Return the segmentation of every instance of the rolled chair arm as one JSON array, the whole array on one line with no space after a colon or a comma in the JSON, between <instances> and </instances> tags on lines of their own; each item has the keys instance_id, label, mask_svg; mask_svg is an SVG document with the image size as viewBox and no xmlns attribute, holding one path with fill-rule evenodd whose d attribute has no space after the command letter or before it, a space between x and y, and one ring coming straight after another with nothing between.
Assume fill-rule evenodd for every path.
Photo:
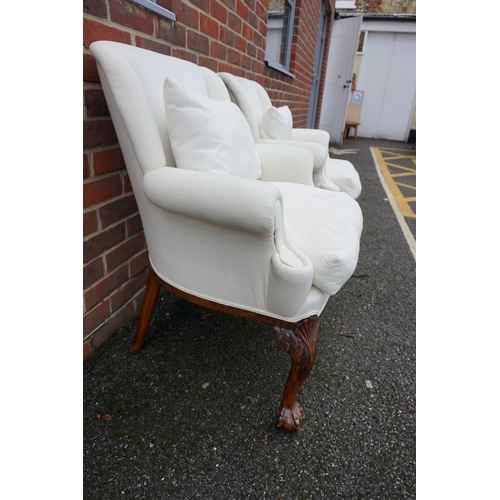
<instances>
[{"instance_id":1,"label":"rolled chair arm","mask_svg":"<svg viewBox=\"0 0 500 500\"><path fill-rule=\"evenodd\" d=\"M313 172L316 174L322 170L328 157L328 150L319 144L312 142L289 140L260 139L256 144L272 144L281 145L288 148L295 147L304 148L312 152L313 156Z\"/></svg>"},{"instance_id":2,"label":"rolled chair arm","mask_svg":"<svg viewBox=\"0 0 500 500\"><path fill-rule=\"evenodd\" d=\"M266 143L259 142L255 144L261 161L261 169L262 171L261 180L271 182L290 182L308 185L313 185L312 178L314 158L312 152L306 148L290 146L276 143L274 141Z\"/></svg>"},{"instance_id":3,"label":"rolled chair arm","mask_svg":"<svg viewBox=\"0 0 500 500\"><path fill-rule=\"evenodd\" d=\"M323 130L315 129L309 129L293 128L291 133L290 140L297 141L314 142L324 147L328 150L329 147L330 137L329 133Z\"/></svg>"},{"instance_id":4,"label":"rolled chair arm","mask_svg":"<svg viewBox=\"0 0 500 500\"><path fill-rule=\"evenodd\" d=\"M188 293L233 306L264 314L270 314L285 318L294 316L300 310L310 293L314 272L311 260L293 246L288 249L282 213L282 195L280 189L272 183L221 174L216 174L166 167L160 167L143 175L143 187L146 198L164 213L151 209L159 217L158 221L165 221L164 231L155 231L154 241L148 242L151 261L157 274L169 283ZM188 245L183 238L186 227L190 230L188 241L195 234L196 245ZM213 276L223 276L224 280L214 282Z\"/></svg>"},{"instance_id":5,"label":"rolled chair arm","mask_svg":"<svg viewBox=\"0 0 500 500\"><path fill-rule=\"evenodd\" d=\"M163 209L174 213L232 229L242 230L259 235L272 235L275 227L276 207L281 198L281 194L278 188L271 184L255 180L227 175L210 173L167 167L160 167L144 175L143 182L144 193L150 202Z\"/></svg>"}]
</instances>

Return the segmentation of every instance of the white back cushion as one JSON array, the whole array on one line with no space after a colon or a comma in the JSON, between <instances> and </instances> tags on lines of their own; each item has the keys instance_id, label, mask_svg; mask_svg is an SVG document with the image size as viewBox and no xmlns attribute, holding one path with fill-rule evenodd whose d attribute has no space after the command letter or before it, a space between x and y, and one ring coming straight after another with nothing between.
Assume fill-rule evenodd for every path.
<instances>
[{"instance_id":1,"label":"white back cushion","mask_svg":"<svg viewBox=\"0 0 500 500\"><path fill-rule=\"evenodd\" d=\"M289 140L292 132L293 124L293 118L290 110L288 106L284 106L277 108L273 106L269 108L264 113L260 128L261 137L266 139L285 140Z\"/></svg>"},{"instance_id":2,"label":"white back cushion","mask_svg":"<svg viewBox=\"0 0 500 500\"><path fill-rule=\"evenodd\" d=\"M261 177L261 164L250 128L240 109L230 101L217 101L189 89L167 76L164 83L164 100L168 135L177 167L180 168L232 175L255 179Z\"/></svg>"}]
</instances>

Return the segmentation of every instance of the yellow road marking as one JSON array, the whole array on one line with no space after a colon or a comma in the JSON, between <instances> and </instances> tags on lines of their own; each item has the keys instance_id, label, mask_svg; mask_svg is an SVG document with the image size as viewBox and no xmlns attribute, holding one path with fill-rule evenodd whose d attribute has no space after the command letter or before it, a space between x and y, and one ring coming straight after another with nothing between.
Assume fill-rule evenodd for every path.
<instances>
[{"instance_id":1,"label":"yellow road marking","mask_svg":"<svg viewBox=\"0 0 500 500\"><path fill-rule=\"evenodd\" d=\"M392 177L402 177L415 176L416 174L416 172L405 172L401 173L396 173L392 174Z\"/></svg>"},{"instance_id":2,"label":"yellow road marking","mask_svg":"<svg viewBox=\"0 0 500 500\"><path fill-rule=\"evenodd\" d=\"M398 205L393 194L395 191L399 192L401 199L402 195L393 180L392 183L392 189L390 189L386 181L386 177L382 171L381 166L386 164L379 148L371 147L370 149L380 181L387 195L389 201L402 230L406 240L413 255L416 261L416 241L414 236L408 226L407 222ZM406 197L406 202L416 202L416 196L412 197ZM387 177L391 178L387 168L385 168ZM413 160L416 166L416 154L415 159ZM383 152L387 154L389 152L385 151Z\"/></svg>"},{"instance_id":3,"label":"yellow road marking","mask_svg":"<svg viewBox=\"0 0 500 500\"><path fill-rule=\"evenodd\" d=\"M409 205L408 201L417 201L414 199L411 200L403 195L397 183L394 179L394 176L399 174L391 174L389 167L390 166L407 171L413 175L416 175L416 171L403 166L390 163L386 160L403 159L413 159L414 155L404 154L406 155L397 154L392 150L381 149L373 147L372 149L376 158L386 183L402 215L409 218L416 218L416 214ZM417 188L400 183L398 184L403 187L408 187L415 190ZM384 152L387 156L384 158L383 154Z\"/></svg>"},{"instance_id":4,"label":"yellow road marking","mask_svg":"<svg viewBox=\"0 0 500 500\"><path fill-rule=\"evenodd\" d=\"M397 168L401 170L403 170L408 173L416 174L416 170L413 168L406 167L392 163L386 162L387 166L389 167Z\"/></svg>"},{"instance_id":5,"label":"yellow road marking","mask_svg":"<svg viewBox=\"0 0 500 500\"><path fill-rule=\"evenodd\" d=\"M414 190L416 190L416 187L414 186L408 185L400 182L396 182L397 185L403 187ZM408 200L408 197L405 197L406 200Z\"/></svg>"}]
</instances>

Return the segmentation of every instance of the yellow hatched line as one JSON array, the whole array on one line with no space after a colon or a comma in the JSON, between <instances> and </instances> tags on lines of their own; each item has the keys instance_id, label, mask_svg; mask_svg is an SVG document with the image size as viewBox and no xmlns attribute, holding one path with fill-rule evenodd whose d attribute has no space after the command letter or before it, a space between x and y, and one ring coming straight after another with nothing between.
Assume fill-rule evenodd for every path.
<instances>
[{"instance_id":1,"label":"yellow hatched line","mask_svg":"<svg viewBox=\"0 0 500 500\"><path fill-rule=\"evenodd\" d=\"M393 173L392 176L393 178L398 177L404 177L415 176L416 174L416 170L414 171L405 172L399 173Z\"/></svg>"},{"instance_id":2,"label":"yellow hatched line","mask_svg":"<svg viewBox=\"0 0 500 500\"><path fill-rule=\"evenodd\" d=\"M411 155L393 155L391 156L385 156L385 160L393 160L406 159L410 159L414 157Z\"/></svg>"},{"instance_id":3,"label":"yellow hatched line","mask_svg":"<svg viewBox=\"0 0 500 500\"><path fill-rule=\"evenodd\" d=\"M414 186L408 185L400 182L396 182L397 185L402 187L409 188L409 189L416 190L416 187ZM407 197L404 199L408 199Z\"/></svg>"},{"instance_id":4,"label":"yellow hatched line","mask_svg":"<svg viewBox=\"0 0 500 500\"><path fill-rule=\"evenodd\" d=\"M413 154L408 154L408 150L404 149L405 150L391 149L383 148L379 148L382 154L385 154L387 159L398 158L413 158L417 155ZM397 151L405 151L405 154L401 153L397 153ZM393 155L394 156L389 156L389 155Z\"/></svg>"},{"instance_id":5,"label":"yellow hatched line","mask_svg":"<svg viewBox=\"0 0 500 500\"><path fill-rule=\"evenodd\" d=\"M376 148L383 152L386 151L392 152L393 151L403 151L408 154L409 149L405 148Z\"/></svg>"},{"instance_id":6,"label":"yellow hatched line","mask_svg":"<svg viewBox=\"0 0 500 500\"><path fill-rule=\"evenodd\" d=\"M416 259L416 243L415 238L410 229L397 204L391 191L388 186L380 167L381 163L385 163L378 148L370 147L370 149L380 181L387 195L389 201L397 219L414 258Z\"/></svg>"},{"instance_id":7,"label":"yellow hatched line","mask_svg":"<svg viewBox=\"0 0 500 500\"><path fill-rule=\"evenodd\" d=\"M393 163L386 162L387 166L388 166L409 172L414 173L416 173L416 169L408 167L407 167Z\"/></svg>"},{"instance_id":8,"label":"yellow hatched line","mask_svg":"<svg viewBox=\"0 0 500 500\"><path fill-rule=\"evenodd\" d=\"M381 147L377 149L379 149L382 151L403 151L406 153L408 153L409 150L406 148L397 148L389 147L391 148L385 147Z\"/></svg>"},{"instance_id":9,"label":"yellow hatched line","mask_svg":"<svg viewBox=\"0 0 500 500\"><path fill-rule=\"evenodd\" d=\"M401 192L397 184L394 180L383 157L379 148L372 148L377 160L381 171L386 182L387 186L391 192L396 203L401 213L405 217L412 218L416 218L416 215L411 208L408 203L406 199Z\"/></svg>"}]
</instances>

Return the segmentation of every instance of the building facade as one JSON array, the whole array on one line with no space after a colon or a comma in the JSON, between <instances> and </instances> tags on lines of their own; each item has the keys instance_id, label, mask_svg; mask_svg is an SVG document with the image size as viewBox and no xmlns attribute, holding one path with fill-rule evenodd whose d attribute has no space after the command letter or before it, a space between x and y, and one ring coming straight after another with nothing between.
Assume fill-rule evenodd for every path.
<instances>
[{"instance_id":1,"label":"building facade","mask_svg":"<svg viewBox=\"0 0 500 500\"><path fill-rule=\"evenodd\" d=\"M359 137L374 138L412 142L416 142L416 0L336 0L336 23L331 43L330 58L338 61L341 56L340 51L347 52L336 41L336 31L340 25L350 23L360 32L353 33L358 41L356 47L352 47L353 69L349 79L353 81L358 93L363 95L358 131ZM346 112L342 106L332 107L328 105L332 100L330 88L322 101L327 108L324 114L322 124L328 121L334 123L333 118ZM339 135L329 130L333 138ZM355 19L362 22L355 23Z\"/></svg>"}]
</instances>

